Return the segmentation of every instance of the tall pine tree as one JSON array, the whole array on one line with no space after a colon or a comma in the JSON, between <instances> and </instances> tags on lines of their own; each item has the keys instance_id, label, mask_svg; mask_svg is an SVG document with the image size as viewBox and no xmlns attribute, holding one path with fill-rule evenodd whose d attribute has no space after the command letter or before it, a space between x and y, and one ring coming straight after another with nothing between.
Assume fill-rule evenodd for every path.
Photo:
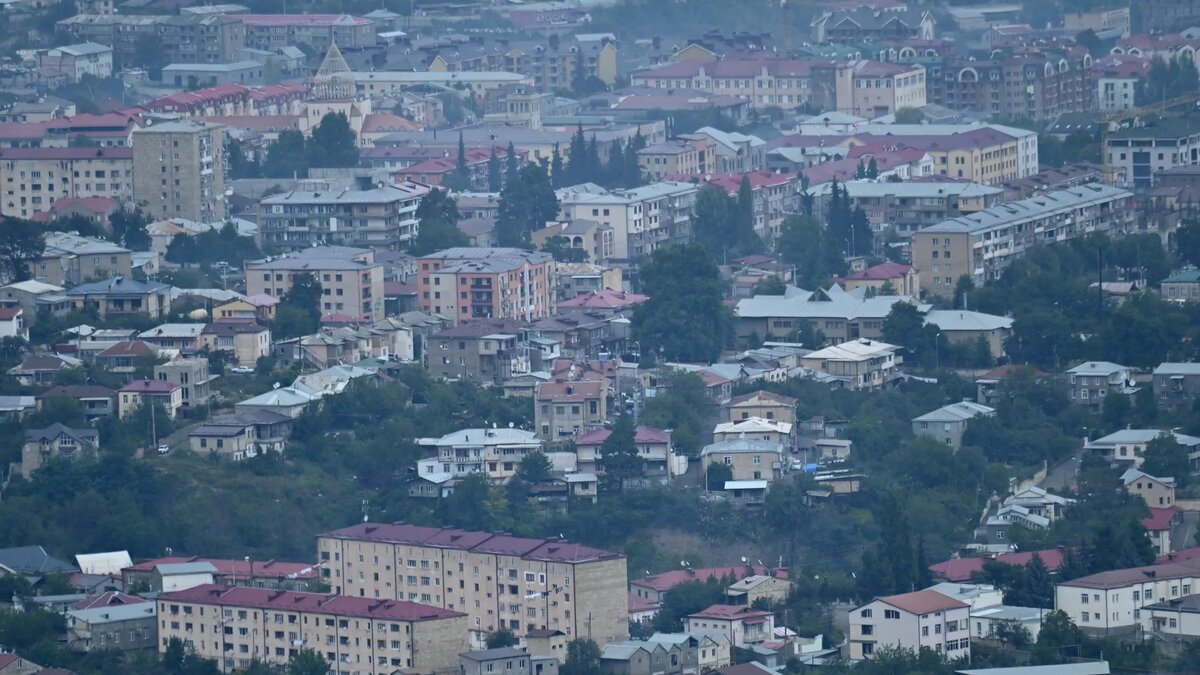
<instances>
[{"instance_id":1,"label":"tall pine tree","mask_svg":"<svg viewBox=\"0 0 1200 675\"><path fill-rule=\"evenodd\" d=\"M488 174L488 188L489 192L499 192L502 188L503 183L499 160L494 146L492 146L487 166Z\"/></svg>"}]
</instances>

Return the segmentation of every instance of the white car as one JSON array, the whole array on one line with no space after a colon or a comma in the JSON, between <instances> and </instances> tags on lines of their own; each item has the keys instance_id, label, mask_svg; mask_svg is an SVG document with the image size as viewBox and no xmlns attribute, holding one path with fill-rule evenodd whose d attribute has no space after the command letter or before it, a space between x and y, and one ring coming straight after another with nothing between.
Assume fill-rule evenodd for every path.
<instances>
[{"instance_id":1,"label":"white car","mask_svg":"<svg viewBox=\"0 0 1200 675\"><path fill-rule=\"evenodd\" d=\"M164 455L169 453L170 449L169 445L165 444L159 444L157 447L157 454Z\"/></svg>"},{"instance_id":2,"label":"white car","mask_svg":"<svg viewBox=\"0 0 1200 675\"><path fill-rule=\"evenodd\" d=\"M242 374L251 374L255 372L255 368L247 366L239 366L231 368L231 373Z\"/></svg>"}]
</instances>

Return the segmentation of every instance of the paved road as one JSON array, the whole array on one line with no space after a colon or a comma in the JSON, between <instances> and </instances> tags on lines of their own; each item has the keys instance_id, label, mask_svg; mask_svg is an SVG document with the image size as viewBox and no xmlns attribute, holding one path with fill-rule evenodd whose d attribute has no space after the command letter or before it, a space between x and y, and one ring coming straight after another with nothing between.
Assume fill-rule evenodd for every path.
<instances>
[{"instance_id":1,"label":"paved road","mask_svg":"<svg viewBox=\"0 0 1200 675\"><path fill-rule=\"evenodd\" d=\"M1078 454L1050 468L1046 476L1041 482L1039 486L1048 490L1064 492L1074 488L1080 463Z\"/></svg>"},{"instance_id":2,"label":"paved road","mask_svg":"<svg viewBox=\"0 0 1200 675\"><path fill-rule=\"evenodd\" d=\"M1200 512L1186 511L1181 514L1180 522L1173 526L1171 533L1171 541L1172 551L1176 551L1197 545L1195 539L1198 523L1200 523Z\"/></svg>"}]
</instances>

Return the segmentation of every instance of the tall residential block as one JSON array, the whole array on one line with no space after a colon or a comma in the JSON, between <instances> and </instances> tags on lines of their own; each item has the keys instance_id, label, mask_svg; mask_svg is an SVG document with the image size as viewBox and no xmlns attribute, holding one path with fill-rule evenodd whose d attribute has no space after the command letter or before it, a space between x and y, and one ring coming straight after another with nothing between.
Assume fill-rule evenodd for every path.
<instances>
[{"instance_id":1,"label":"tall residential block","mask_svg":"<svg viewBox=\"0 0 1200 675\"><path fill-rule=\"evenodd\" d=\"M133 132L133 197L153 218L184 218L201 222L214 222L224 219L227 213L225 189L225 161L224 156L225 126L193 120L155 123Z\"/></svg>"},{"instance_id":2,"label":"tall residential block","mask_svg":"<svg viewBox=\"0 0 1200 675\"><path fill-rule=\"evenodd\" d=\"M413 601L466 613L473 646L483 644L488 634L504 628L522 636L533 630L559 630L573 637L588 637L600 644L626 639L628 632L626 559L623 555L555 539L532 539L500 534L400 524L362 523L316 536L321 577L335 592L346 596Z\"/></svg>"}]
</instances>

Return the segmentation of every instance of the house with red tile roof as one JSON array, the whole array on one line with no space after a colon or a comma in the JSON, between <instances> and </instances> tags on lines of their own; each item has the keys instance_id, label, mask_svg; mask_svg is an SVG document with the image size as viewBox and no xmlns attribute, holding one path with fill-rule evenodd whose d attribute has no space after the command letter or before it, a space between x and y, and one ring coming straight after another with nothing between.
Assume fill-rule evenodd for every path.
<instances>
[{"instance_id":1,"label":"house with red tile roof","mask_svg":"<svg viewBox=\"0 0 1200 675\"><path fill-rule=\"evenodd\" d=\"M307 590L309 583L317 579L318 567L313 563L244 559L221 559L196 556L172 556L143 561L121 569L121 577L125 588L146 586L153 590L154 569L160 565L192 563L209 563L214 568L213 579L215 583L227 586L250 586L258 588L283 589L296 591Z\"/></svg>"},{"instance_id":2,"label":"house with red tile roof","mask_svg":"<svg viewBox=\"0 0 1200 675\"><path fill-rule=\"evenodd\" d=\"M969 582L974 574L983 572L984 564L989 560L1013 566L1024 566L1032 560L1034 554L1038 555L1050 573L1058 572L1063 563L1065 550L1057 548L1037 551L1006 553L988 557L978 557L956 558L930 565L929 569L935 578L951 582Z\"/></svg>"},{"instance_id":3,"label":"house with red tile roof","mask_svg":"<svg viewBox=\"0 0 1200 675\"><path fill-rule=\"evenodd\" d=\"M759 565L740 565L703 568L690 568L671 570L633 580L629 585L631 594L648 601L661 603L668 591L681 584L698 581L703 582L713 579L723 583L727 580L733 583L741 580L749 576L769 574L783 578L787 578L787 571L782 568L772 570Z\"/></svg>"},{"instance_id":4,"label":"house with red tile roof","mask_svg":"<svg viewBox=\"0 0 1200 675\"><path fill-rule=\"evenodd\" d=\"M558 309L562 311L582 310L611 316L624 312L649 299L648 296L625 291L617 291L607 288L581 294L573 298L558 302Z\"/></svg>"},{"instance_id":5,"label":"house with red tile roof","mask_svg":"<svg viewBox=\"0 0 1200 675\"><path fill-rule=\"evenodd\" d=\"M47 673L49 671L34 663L16 654L10 653L4 653L0 655L0 675L33 675L37 673Z\"/></svg>"},{"instance_id":6,"label":"house with red tile roof","mask_svg":"<svg viewBox=\"0 0 1200 675\"><path fill-rule=\"evenodd\" d=\"M1141 520L1141 525L1145 527L1155 548L1156 555L1161 556L1169 554L1172 550L1171 530L1181 519L1182 510L1177 506L1163 508L1149 507L1150 516Z\"/></svg>"},{"instance_id":7,"label":"house with red tile roof","mask_svg":"<svg viewBox=\"0 0 1200 675\"><path fill-rule=\"evenodd\" d=\"M758 610L742 605L729 605L717 604L687 616L683 620L685 633L722 633L734 647L741 647L773 639L775 626L773 612Z\"/></svg>"},{"instance_id":8,"label":"house with red tile roof","mask_svg":"<svg viewBox=\"0 0 1200 675\"><path fill-rule=\"evenodd\" d=\"M647 483L662 484L668 483L672 477L686 470L686 463L677 467L677 460L669 431L645 426L636 426L634 440L639 457L643 460L643 478L633 481L639 485ZM586 432L579 436L575 442L578 471L600 475L604 473L602 458L602 445L612 433L611 429L597 428Z\"/></svg>"},{"instance_id":9,"label":"house with red tile roof","mask_svg":"<svg viewBox=\"0 0 1200 675\"><path fill-rule=\"evenodd\" d=\"M535 387L534 394L535 429L539 437L548 442L557 442L573 439L589 430L602 428L607 420L607 387L603 380L573 380L562 382L555 381L538 383Z\"/></svg>"},{"instance_id":10,"label":"house with red tile roof","mask_svg":"<svg viewBox=\"0 0 1200 675\"><path fill-rule=\"evenodd\" d=\"M915 652L927 648L950 659L970 658L970 605L930 589L897 595L880 597L849 612L849 658L856 661L869 658L884 647L897 647Z\"/></svg>"}]
</instances>

